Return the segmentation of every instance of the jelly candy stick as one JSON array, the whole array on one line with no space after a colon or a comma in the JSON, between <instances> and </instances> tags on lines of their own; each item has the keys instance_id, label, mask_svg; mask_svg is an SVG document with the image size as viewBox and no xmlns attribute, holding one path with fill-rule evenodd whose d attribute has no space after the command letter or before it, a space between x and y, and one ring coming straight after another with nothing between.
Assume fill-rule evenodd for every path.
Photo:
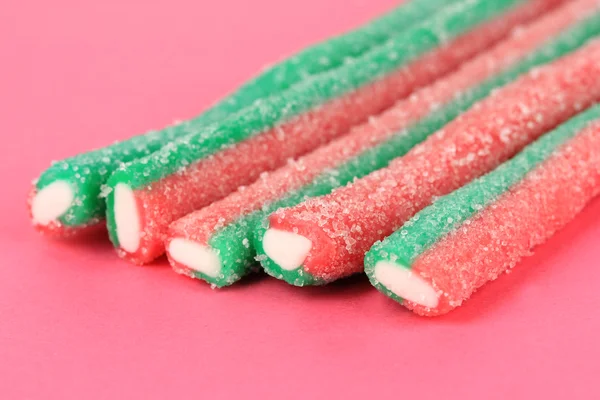
<instances>
[{"instance_id":1,"label":"jelly candy stick","mask_svg":"<svg viewBox=\"0 0 600 400\"><path fill-rule=\"evenodd\" d=\"M563 6L517 32L494 48L466 63L456 72L417 92L367 123L354 128L351 133L272 173L263 175L259 180L202 209L185 216L172 224L166 248L170 261L176 272L203 279L219 287L231 284L247 273L255 266L254 259L255 253L253 233L257 222L279 207L288 207L300 202L303 198L326 194L336 187L347 183L355 177L363 176L386 165L393 157L399 156L492 90L535 65L551 60L583 43L593 32L600 34L600 4L595 0L580 0ZM280 277L284 275L293 282L302 269L290 271L268 271Z\"/></svg>"},{"instance_id":2,"label":"jelly candy stick","mask_svg":"<svg viewBox=\"0 0 600 400\"><path fill-rule=\"evenodd\" d=\"M420 212L400 230L374 246L365 256L365 269L372 283L381 291L419 314L431 316L445 313L461 305L474 291L514 266L521 258L530 254L533 247L542 243L575 217L592 198L600 193L600 106L594 106L543 137L529 146L521 153L492 172L438 200Z\"/></svg>"},{"instance_id":3,"label":"jelly candy stick","mask_svg":"<svg viewBox=\"0 0 600 400\"><path fill-rule=\"evenodd\" d=\"M349 58L359 56L374 46L379 45L452 2L441 0L414 0L400 6L390 12L355 30L311 47L269 68L196 118L178 125L143 135L97 150L81 154L55 163L41 175L34 187L31 200L31 210L33 222L42 232L62 235L77 232L79 228L95 223L104 218L105 200L100 197L101 187L116 168L122 163L148 155L176 138L187 134L190 130L222 119L250 105L258 99L278 93L311 76L338 67Z\"/></svg>"},{"instance_id":4,"label":"jelly candy stick","mask_svg":"<svg viewBox=\"0 0 600 400\"><path fill-rule=\"evenodd\" d=\"M115 172L109 181L111 192L107 198L107 221L111 238L120 255L136 263L145 263L164 253L164 240L171 222L228 194L239 186L253 182L261 172L279 167L289 158L299 156L348 131L354 125L392 105L394 101L456 67L464 60L506 34L516 20L522 20L524 7L510 7L522 3L514 0L493 1L469 0L451 6L381 46L337 70L322 74L277 96L273 96L214 126L172 143L147 158L138 160ZM441 43L457 37L451 44L439 47ZM499 14L501 18L485 23Z\"/></svg>"},{"instance_id":5,"label":"jelly candy stick","mask_svg":"<svg viewBox=\"0 0 600 400\"><path fill-rule=\"evenodd\" d=\"M523 147L544 133L600 99L600 40L594 40L583 48L550 64L533 70L516 81L500 89L476 105L402 157L395 160L389 166L321 198L311 199L298 206L279 210L268 218L269 228L264 235L262 246L268 258L264 263L273 262L281 266L301 268L318 283L328 282L361 271L364 255L373 244L392 233L417 212L431 203L435 197L445 195L492 169L515 154Z\"/></svg>"}]
</instances>

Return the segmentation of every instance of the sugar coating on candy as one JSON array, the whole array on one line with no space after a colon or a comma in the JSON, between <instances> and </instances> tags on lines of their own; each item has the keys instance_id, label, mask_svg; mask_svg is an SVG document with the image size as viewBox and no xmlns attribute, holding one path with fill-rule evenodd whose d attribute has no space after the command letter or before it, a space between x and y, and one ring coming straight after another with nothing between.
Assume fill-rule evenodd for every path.
<instances>
[{"instance_id":1,"label":"sugar coating on candy","mask_svg":"<svg viewBox=\"0 0 600 400\"><path fill-rule=\"evenodd\" d=\"M386 127L392 130L394 116L398 125L406 122L406 115L416 116L427 111L436 110L414 127L409 128L348 164L330 171L331 177L322 176L313 184L298 191L289 201L285 199L263 208L263 213L282 207L288 207L307 197L323 195L335 187L347 183L347 179L353 176L362 176L360 170L365 171L365 166L361 169L351 164L366 165L372 170L383 166L391 157L401 155L403 149L409 149L435 130L435 124L442 125L480 98L484 97L495 87L499 86L535 65L548 61L580 45L589 37L599 31L600 14L590 15L591 11L597 11L599 5L596 1L585 0L571 3L542 18L528 28L517 30L512 39L504 42L497 47L463 66L458 72L414 94L406 101L401 102L377 119L371 119L366 127ZM261 262L267 273L294 284L309 284L299 278L315 280L298 265L296 275L282 271L277 263L265 256L262 247L262 236L270 231L267 223L259 226L254 235L257 252L262 255ZM576 22L574 27L561 34L554 40L538 49L529 57L472 90L462 93L448 106L442 106L443 102L461 92L460 88L466 86L477 78L481 79L517 60L540 43ZM176 234L186 234L202 228L202 219L213 213L219 213L218 202L186 218L186 229ZM333 150L336 144L343 145L343 141L350 141L353 133L346 138L341 139L317 151L302 160L304 164L310 165L310 160L319 153L328 149ZM237 237L242 237L241 231L249 231L254 224L244 221L235 223ZM228 233L216 236L223 240L235 240L234 236ZM372 134L374 141L378 138L376 129ZM352 170L355 175L348 175L347 169ZM355 225L352 229L361 230L360 225ZM255 213L246 219L255 220ZM277 185L277 179L268 181ZM366 162L371 156L372 162ZM226 199L222 203L230 204Z\"/></svg>"},{"instance_id":2,"label":"sugar coating on candy","mask_svg":"<svg viewBox=\"0 0 600 400\"><path fill-rule=\"evenodd\" d=\"M436 11L448 3L440 0L416 0L403 5L355 30L311 47L271 67L213 106L197 117L182 123L178 123L159 131L153 131L113 145L66 159L54 164L42 174L34 186L39 191L56 181L67 181L74 187L74 199L68 209L50 221L36 219L32 222L39 229L48 233L61 234L60 230L49 229L48 225L74 227L92 224L103 218L105 203L100 189L113 171L122 163L146 156L179 137L189 134L192 130L224 118L250 105L258 99L285 90L312 75L335 68L351 57L357 57L374 46L386 41ZM49 200L51 208L53 200L45 196L34 199L37 207L35 215L39 215L39 204Z\"/></svg>"},{"instance_id":3,"label":"sugar coating on candy","mask_svg":"<svg viewBox=\"0 0 600 400\"><path fill-rule=\"evenodd\" d=\"M164 252L163 242L170 222L194 210L202 207L257 178L262 171L273 169L281 165L286 159L300 155L347 131L352 126L390 106L396 100L459 65L461 61L489 45L491 38L500 38L512 27L507 21L519 21L533 13L531 7L515 10L504 20L490 22L461 37L452 43L437 49L399 69L394 69L456 35L502 11L515 2L507 1L491 3L480 1L468 1L446 9L407 33L402 40L396 39L332 73L323 74L279 96L256 102L254 106L222 123L218 129L211 129L170 144L150 157L135 162L114 174L109 183L113 186L120 183L136 188L136 196L143 209L138 210L143 227L140 234L142 243L135 254L119 253L132 261L142 263L151 260ZM281 119L314 105L315 100L327 98L368 82L373 77L377 80L278 125ZM108 222L111 238L118 247L113 211L114 196L108 195ZM229 147L226 146L274 123L274 128ZM390 45L394 45L399 54L389 54ZM218 154L209 155L215 149L222 149Z\"/></svg>"},{"instance_id":4,"label":"sugar coating on candy","mask_svg":"<svg viewBox=\"0 0 600 400\"><path fill-rule=\"evenodd\" d=\"M312 242L313 246L303 265L306 272L323 279L332 280L361 271L364 254L374 242L390 234L436 197L450 192L489 170L510 157L529 142L600 98L600 83L596 78L600 72L600 42L594 41L582 49L547 66L535 69L512 84L497 91L408 153L405 157L395 160L391 165L329 195L310 200L296 207L280 210L271 216L269 222L272 228L297 232Z\"/></svg>"},{"instance_id":5,"label":"sugar coating on candy","mask_svg":"<svg viewBox=\"0 0 600 400\"><path fill-rule=\"evenodd\" d=\"M502 273L515 266L520 259L531 254L531 249L544 242L576 216L592 198L600 194L600 123L595 123L568 142L555 154L525 177L522 181L505 193L496 201L473 217L470 222L455 230L417 258L412 266L414 273L424 277L440 295L440 304L433 309L408 301L403 304L421 315L436 315L443 314L462 304L476 290L487 282L494 280Z\"/></svg>"}]
</instances>

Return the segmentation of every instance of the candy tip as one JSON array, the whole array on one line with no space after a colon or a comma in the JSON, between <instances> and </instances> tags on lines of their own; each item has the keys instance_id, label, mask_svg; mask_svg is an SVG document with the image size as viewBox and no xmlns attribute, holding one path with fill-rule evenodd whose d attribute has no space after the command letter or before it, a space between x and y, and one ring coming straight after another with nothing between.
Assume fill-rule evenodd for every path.
<instances>
[{"instance_id":1,"label":"candy tip","mask_svg":"<svg viewBox=\"0 0 600 400\"><path fill-rule=\"evenodd\" d=\"M221 262L217 253L208 246L204 246L194 241L181 238L175 238L169 241L167 249L168 257L175 262L195 271L202 273L210 277L215 278L218 276L221 270Z\"/></svg>"},{"instance_id":2,"label":"candy tip","mask_svg":"<svg viewBox=\"0 0 600 400\"><path fill-rule=\"evenodd\" d=\"M439 303L439 298L434 288L425 280L409 268L403 265L389 261L378 261L373 268L373 276L384 287L402 299L407 300L428 308L436 308Z\"/></svg>"},{"instance_id":3,"label":"candy tip","mask_svg":"<svg viewBox=\"0 0 600 400\"><path fill-rule=\"evenodd\" d=\"M68 181L60 180L53 182L34 193L31 202L31 214L34 225L48 225L54 222L68 211L71 206L74 199L74 193L72 188Z\"/></svg>"},{"instance_id":4,"label":"candy tip","mask_svg":"<svg viewBox=\"0 0 600 400\"><path fill-rule=\"evenodd\" d=\"M312 242L307 238L301 235L294 233L277 229L271 228L265 232L263 240L263 246L265 254L274 262L284 270L289 271L295 270L301 267L312 247Z\"/></svg>"},{"instance_id":5,"label":"candy tip","mask_svg":"<svg viewBox=\"0 0 600 400\"><path fill-rule=\"evenodd\" d=\"M116 234L118 241L119 247L123 250L130 253L135 253L138 249L140 241L140 226L139 215L137 207L137 202L133 191L127 184L119 183L114 190L114 217L116 229Z\"/></svg>"}]
</instances>

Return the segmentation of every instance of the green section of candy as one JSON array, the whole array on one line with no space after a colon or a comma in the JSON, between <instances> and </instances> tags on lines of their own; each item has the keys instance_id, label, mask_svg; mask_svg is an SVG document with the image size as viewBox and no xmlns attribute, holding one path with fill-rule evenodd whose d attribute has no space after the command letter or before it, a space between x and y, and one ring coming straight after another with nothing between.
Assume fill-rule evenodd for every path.
<instances>
[{"instance_id":1,"label":"green section of candy","mask_svg":"<svg viewBox=\"0 0 600 400\"><path fill-rule=\"evenodd\" d=\"M267 258L262 247L262 239L268 227L267 216L277 209L296 205L308 198L327 194L337 187L345 185L356 177L360 178L375 170L385 167L392 159L403 155L434 132L438 130L469 108L476 102L484 98L494 89L515 80L518 76L537 66L550 62L580 47L593 37L600 34L600 12L582 21L575 26L552 39L512 67L490 78L479 85L463 93L451 103L442 107L408 129L392 137L388 140L341 165L322 174L310 184L293 192L286 197L264 206L263 209L242 217L214 235L208 244L221 250L221 259L228 265L227 272L235 275L235 279L227 278L225 284L230 284L247 273L248 266L252 266L253 257L255 253L259 255L261 262L268 273L298 286L314 284L314 279L301 268L294 271L286 271ZM251 247L239 252L237 250L244 239L248 239Z\"/></svg>"},{"instance_id":2,"label":"green section of candy","mask_svg":"<svg viewBox=\"0 0 600 400\"><path fill-rule=\"evenodd\" d=\"M516 156L489 173L450 194L440 198L431 205L420 212L400 229L379 243L375 244L365 257L365 268L371 279L376 263L382 260L389 260L409 268L416 258L452 231L458 228L480 211L489 206L512 187L523 180L525 176L546 160L559 148L575 136L591 122L600 120L600 106L596 105L573 118L528 146Z\"/></svg>"},{"instance_id":3,"label":"green section of candy","mask_svg":"<svg viewBox=\"0 0 600 400\"><path fill-rule=\"evenodd\" d=\"M452 2L441 0L414 0L398 7L358 29L313 46L269 68L196 118L158 131L154 131L94 151L88 152L57 162L41 174L36 184L38 191L56 180L63 180L69 182L75 192L75 203L60 219L63 224L69 226L86 225L100 220L104 215L105 203L101 197L102 186L114 170L124 163L149 155L175 139L185 136L202 127L227 117L254 103L258 99L270 96L287 89L310 76L338 67L350 58L357 57L374 46L382 43Z\"/></svg>"},{"instance_id":4,"label":"green section of candy","mask_svg":"<svg viewBox=\"0 0 600 400\"><path fill-rule=\"evenodd\" d=\"M110 180L110 185L114 186L121 182L136 188L142 187L166 177L185 167L238 142L249 138L310 109L381 78L427 52L503 12L522 1L516 0L465 0L446 8L432 17L408 29L403 33L335 70L310 78L278 95L258 100L251 106L233 116L171 143L150 156L135 161L122 170L117 171Z\"/></svg>"}]
</instances>

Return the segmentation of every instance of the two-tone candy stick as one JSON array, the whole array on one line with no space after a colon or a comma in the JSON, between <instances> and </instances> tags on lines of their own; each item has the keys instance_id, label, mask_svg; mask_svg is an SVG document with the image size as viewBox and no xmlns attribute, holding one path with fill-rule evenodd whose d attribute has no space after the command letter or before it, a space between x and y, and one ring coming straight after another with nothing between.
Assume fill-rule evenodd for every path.
<instances>
[{"instance_id":1,"label":"two-tone candy stick","mask_svg":"<svg viewBox=\"0 0 600 400\"><path fill-rule=\"evenodd\" d=\"M164 240L171 222L232 192L238 187L252 182L264 171L274 169L284 164L288 158L301 155L347 132L354 125L392 105L396 100L455 68L464 60L506 35L515 24L530 17L533 10L539 11L539 4L514 0L489 1L466 0L448 7L379 47L333 71L321 74L278 95L260 101L232 117L168 145L149 157L134 161L114 173L108 183L111 191L107 198L107 220L110 236L120 255L136 263L147 262L164 253Z\"/></svg>"},{"instance_id":2,"label":"two-tone candy stick","mask_svg":"<svg viewBox=\"0 0 600 400\"><path fill-rule=\"evenodd\" d=\"M30 209L33 223L41 232L64 236L78 232L83 228L94 224L104 219L105 199L101 197L102 187L112 172L125 162L148 155L178 137L183 136L196 128L222 119L250 105L257 100L282 91L314 75L339 67L350 58L357 57L448 5L457 1L433 0L413 0L402 5L388 13L355 30L311 47L269 68L194 119L159 131L152 132L97 150L59 161L43 172L34 185L30 200Z\"/></svg>"},{"instance_id":3,"label":"two-tone candy stick","mask_svg":"<svg viewBox=\"0 0 600 400\"><path fill-rule=\"evenodd\" d=\"M544 133L600 99L600 40L596 39L580 49L550 64L534 69L514 82L498 90L410 151L404 156L393 161L390 165L326 196L309 200L297 206L278 210L269 217L267 231L258 238L263 242L258 253L267 257L261 263L269 270L277 269L295 271L304 284L325 283L363 270L363 256L375 242L391 234L438 196L445 195L492 169L515 154L523 147Z\"/></svg>"},{"instance_id":4,"label":"two-tone candy stick","mask_svg":"<svg viewBox=\"0 0 600 400\"><path fill-rule=\"evenodd\" d=\"M539 139L513 158L490 173L438 200L420 212L395 233L373 247L365 256L365 270L373 284L382 292L419 314L430 316L443 314L461 305L474 291L516 265L521 258L530 254L533 247L543 243L578 214L591 199L600 194L600 106L594 106Z\"/></svg>"},{"instance_id":5,"label":"two-tone candy stick","mask_svg":"<svg viewBox=\"0 0 600 400\"><path fill-rule=\"evenodd\" d=\"M595 0L579 0L559 8L520 30L494 48L465 63L458 71L415 93L365 124L356 127L347 135L269 174L265 174L257 181L202 209L185 216L172 224L167 242L167 255L176 272L205 280L219 287L233 283L250 271L255 265L254 230L266 215L280 207L289 207L308 197L325 194L337 187L386 165L393 158L402 155L415 144L422 140L497 87L511 80L534 66L550 61L581 45L594 34L600 34L600 4ZM296 272L292 271L286 279L296 281ZM283 269L279 276L287 275L288 271Z\"/></svg>"}]
</instances>

